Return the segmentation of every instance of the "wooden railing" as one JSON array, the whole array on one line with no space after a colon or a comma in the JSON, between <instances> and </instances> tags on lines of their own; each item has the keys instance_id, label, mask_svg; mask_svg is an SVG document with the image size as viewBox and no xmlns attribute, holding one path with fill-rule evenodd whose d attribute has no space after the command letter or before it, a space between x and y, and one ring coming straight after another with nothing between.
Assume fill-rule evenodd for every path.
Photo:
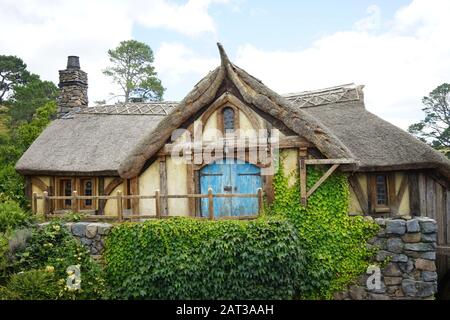
<instances>
[{"instance_id":1,"label":"wooden railing","mask_svg":"<svg viewBox=\"0 0 450 320\"><path fill-rule=\"evenodd\" d=\"M123 195L121 191L117 191L116 195L100 196L79 196L75 190L71 196L51 196L45 191L41 196L34 192L32 195L32 213L37 214L37 200L43 200L43 213L45 219L64 217L65 213L56 213L51 210L51 204L53 200L71 200L71 211L78 214L80 211L79 201L86 200L116 200L117 211L117 215L94 215L90 214L83 216L83 219L90 220L112 220L121 221L137 219L155 219L170 218L175 216L161 215L161 198L173 199L208 198L208 217L193 216L194 213L190 213L192 218L200 219L219 220L231 219L246 220L257 218L263 211L263 193L261 188L258 189L256 194L214 194L210 187L207 194L194 194L172 195L161 195L159 190L156 190L154 195ZM255 215L237 216L228 216L214 217L214 198L258 198L258 211ZM134 199L155 199L155 215L141 214L124 214L123 205L123 201Z\"/></svg>"}]
</instances>

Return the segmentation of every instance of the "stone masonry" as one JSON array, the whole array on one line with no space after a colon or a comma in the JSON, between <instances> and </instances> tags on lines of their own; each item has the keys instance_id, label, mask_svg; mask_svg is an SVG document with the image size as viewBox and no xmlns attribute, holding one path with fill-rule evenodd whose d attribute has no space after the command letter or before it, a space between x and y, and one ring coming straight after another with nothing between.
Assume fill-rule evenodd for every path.
<instances>
[{"instance_id":1,"label":"stone masonry","mask_svg":"<svg viewBox=\"0 0 450 320\"><path fill-rule=\"evenodd\" d=\"M437 226L434 220L424 217L419 217L412 219L374 219L381 228L377 235L369 242L369 246L375 246L378 250L374 259L374 265L380 266L381 276L380 287L370 290L367 285L367 281L372 272L362 276L344 292L335 294L335 299L344 300L378 300L433 299L437 289L437 275L435 262L436 258L436 248Z\"/></svg>"},{"instance_id":2,"label":"stone masonry","mask_svg":"<svg viewBox=\"0 0 450 320\"><path fill-rule=\"evenodd\" d=\"M379 266L381 272L380 287L370 290L367 286L367 280L373 273L361 275L346 291L335 294L335 299L342 300L376 300L433 299L437 289L437 277L435 261L436 257L436 246L437 226L434 220L424 217L419 217L412 219L374 219L380 227L378 234L367 245L376 249L373 264ZM103 254L105 239L113 225L107 223L75 222L66 224L67 229L82 243L89 248L91 255L97 260Z\"/></svg>"},{"instance_id":3,"label":"stone masonry","mask_svg":"<svg viewBox=\"0 0 450 320\"><path fill-rule=\"evenodd\" d=\"M87 73L81 70L80 69L78 57L70 56L68 59L67 69L59 71L59 83L60 93L58 99L58 117L64 116L67 113L75 109L89 106L88 105L88 84Z\"/></svg>"}]
</instances>

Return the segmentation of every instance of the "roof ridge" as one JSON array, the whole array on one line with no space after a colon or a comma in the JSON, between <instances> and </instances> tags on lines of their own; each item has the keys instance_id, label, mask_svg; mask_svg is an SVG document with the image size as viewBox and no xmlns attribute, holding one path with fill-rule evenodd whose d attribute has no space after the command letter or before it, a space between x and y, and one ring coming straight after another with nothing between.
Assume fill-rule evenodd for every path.
<instances>
[{"instance_id":1,"label":"roof ridge","mask_svg":"<svg viewBox=\"0 0 450 320\"><path fill-rule=\"evenodd\" d=\"M359 101L363 100L363 85L356 85L353 83L348 84L315 90L305 91L296 93L292 93L281 95L286 99L294 103L296 106L301 108L306 107L312 107L316 106L329 104L334 103L354 101Z\"/></svg>"}]
</instances>

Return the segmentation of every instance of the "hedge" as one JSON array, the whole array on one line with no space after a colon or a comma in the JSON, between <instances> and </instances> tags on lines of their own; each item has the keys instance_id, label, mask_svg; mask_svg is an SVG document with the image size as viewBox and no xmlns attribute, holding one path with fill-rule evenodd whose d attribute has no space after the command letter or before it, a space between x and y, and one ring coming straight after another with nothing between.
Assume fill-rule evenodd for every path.
<instances>
[{"instance_id":1,"label":"hedge","mask_svg":"<svg viewBox=\"0 0 450 320\"><path fill-rule=\"evenodd\" d=\"M106 279L109 286L110 298L123 299L291 299L298 294L302 284L306 262L296 230L286 219L275 218L263 218L253 221L203 221L186 218L177 218L166 220L147 221L142 223L123 223L113 228L106 241L105 260Z\"/></svg>"}]
</instances>

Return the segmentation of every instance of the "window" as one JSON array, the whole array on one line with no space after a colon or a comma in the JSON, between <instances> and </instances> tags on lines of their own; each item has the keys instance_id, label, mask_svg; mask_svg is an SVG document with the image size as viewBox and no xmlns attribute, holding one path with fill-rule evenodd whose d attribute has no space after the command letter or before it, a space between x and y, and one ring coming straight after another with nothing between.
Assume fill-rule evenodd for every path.
<instances>
[{"instance_id":1,"label":"window","mask_svg":"<svg viewBox=\"0 0 450 320\"><path fill-rule=\"evenodd\" d=\"M80 179L81 195L86 196L92 196L94 187L93 186L93 180L91 179ZM85 209L91 209L93 204L93 200L91 199L86 199L82 201L82 208Z\"/></svg>"},{"instance_id":2,"label":"window","mask_svg":"<svg viewBox=\"0 0 450 320\"><path fill-rule=\"evenodd\" d=\"M387 182L387 179L385 175L376 175L375 179L376 183L376 206L382 206L386 207L388 204Z\"/></svg>"},{"instance_id":3,"label":"window","mask_svg":"<svg viewBox=\"0 0 450 320\"><path fill-rule=\"evenodd\" d=\"M233 108L229 107L225 107L222 111L223 115L223 124L224 132L230 131L234 131L235 127L235 113Z\"/></svg>"},{"instance_id":4,"label":"window","mask_svg":"<svg viewBox=\"0 0 450 320\"><path fill-rule=\"evenodd\" d=\"M59 195L64 196L71 196L72 194L72 188L73 188L71 179L62 179L60 180L59 181ZM60 207L63 209L67 209L71 208L72 203L71 199L63 199L62 201L61 199Z\"/></svg>"}]
</instances>

